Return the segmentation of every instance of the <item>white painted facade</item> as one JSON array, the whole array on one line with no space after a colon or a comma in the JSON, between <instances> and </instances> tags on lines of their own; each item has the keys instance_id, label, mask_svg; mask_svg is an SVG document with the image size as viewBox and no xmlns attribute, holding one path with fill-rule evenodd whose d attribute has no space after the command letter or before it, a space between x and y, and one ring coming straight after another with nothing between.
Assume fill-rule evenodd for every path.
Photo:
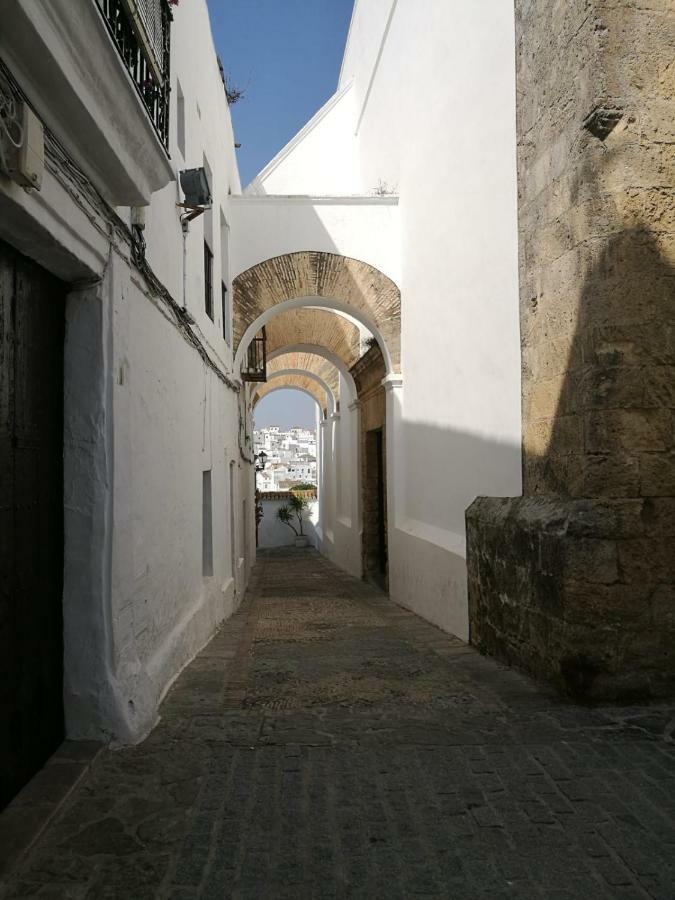
<instances>
[{"instance_id":1,"label":"white painted facade","mask_svg":"<svg viewBox=\"0 0 675 900\"><path fill-rule=\"evenodd\" d=\"M467 638L464 510L476 496L520 493L520 403L517 281L514 50L512 8L496 0L475 5L443 0L356 0L337 93L241 195L231 122L213 45L205 0L190 0L173 8L170 131L167 155L102 21L95 0L9 0L0 11L0 56L51 135L42 189L29 195L0 174L0 237L66 283L64 569L65 704L68 736L134 742L156 722L158 704L174 678L235 608L243 595L255 554L253 446L249 390L238 391L239 366L248 340L279 311L309 305L335 310L378 340L386 363L389 581L392 598L445 629ZM252 323L233 359L231 317L232 280L239 273L273 256L305 250L327 251L365 261L397 284L402 296L401 375L376 324L340 298L292 297ZM352 574L361 575L359 408L353 378L343 363L324 348L301 345L285 349L320 353L339 369L339 397L330 395L327 418L317 421L318 506L312 532L320 551ZM182 234L178 171L202 166L209 172L214 204ZM146 259L163 291L139 270L131 257L131 205L145 207ZM206 314L204 295L204 240L213 252L213 319ZM210 556L202 532L212 520Z\"/></svg>"},{"instance_id":2,"label":"white painted facade","mask_svg":"<svg viewBox=\"0 0 675 900\"><path fill-rule=\"evenodd\" d=\"M389 378L387 401L389 588L393 599L466 640L468 633L464 511L477 495L516 495L521 493L519 336L518 307L514 26L512 5L493 0L471 5L445 0L356 0L337 93L233 203L233 217L239 224L233 263L238 272L261 260L297 249L331 250L366 261L391 277L400 288L402 299L402 378ZM343 499L344 485L357 477L355 450L342 439L341 426L322 422L324 438L324 552L352 570L359 538L358 501ZM334 550L339 529L349 529L347 558ZM393 217L374 228L372 217L381 206ZM354 214L343 222L337 212L341 208Z\"/></svg>"},{"instance_id":3,"label":"white painted facade","mask_svg":"<svg viewBox=\"0 0 675 900\"><path fill-rule=\"evenodd\" d=\"M0 55L37 113L85 177L83 181L49 150L42 191L29 194L0 175L0 237L70 285L66 308L65 375L65 565L64 570L65 708L68 737L134 742L146 734L156 721L158 704L170 683L241 600L255 553L250 414L232 379L232 353L223 336L220 281L231 287L227 261L230 192L240 191L230 117L211 37L206 2L199 0L173 7L169 154L161 145L94 2L12 0L0 11ZM183 198L177 180L179 170L207 164L211 171L213 209L191 223L184 248L177 204ZM167 298L162 299L133 264L125 224L130 223L129 203L146 204L146 260L176 305L188 309L193 325L185 326ZM205 314L203 266L205 236L214 254L214 321ZM210 485L211 561L205 558L203 527L207 479ZM185 149L178 147L178 95L185 111ZM87 72L99 74L95 87Z\"/></svg>"},{"instance_id":4,"label":"white painted facade","mask_svg":"<svg viewBox=\"0 0 675 900\"><path fill-rule=\"evenodd\" d=\"M321 477L319 498L321 502L320 514L321 536L320 550L337 565L356 577L362 577L361 545L362 529L360 503L359 452L358 450L359 408L351 389L341 376L340 392L341 400L341 412L330 417L322 423L320 428L321 444L320 456L321 464Z\"/></svg>"},{"instance_id":5,"label":"white painted facade","mask_svg":"<svg viewBox=\"0 0 675 900\"><path fill-rule=\"evenodd\" d=\"M263 512L263 516L259 524L258 535L258 546L260 550L281 547L293 547L295 543L295 535L290 527L280 521L277 514L278 510L287 503L284 499L268 498L263 497L261 501ZM308 509L303 513L303 532L308 541L308 545L319 548L320 542L316 528L319 517L319 504L317 500L309 501Z\"/></svg>"},{"instance_id":6,"label":"white painted facade","mask_svg":"<svg viewBox=\"0 0 675 900\"><path fill-rule=\"evenodd\" d=\"M293 429L283 432L276 426L273 430L265 428L254 431L254 448L256 455L261 451L266 451L266 468L257 473L257 486L260 491L283 491L289 487L288 482L309 482L317 485L316 441L315 432L304 429Z\"/></svg>"}]
</instances>

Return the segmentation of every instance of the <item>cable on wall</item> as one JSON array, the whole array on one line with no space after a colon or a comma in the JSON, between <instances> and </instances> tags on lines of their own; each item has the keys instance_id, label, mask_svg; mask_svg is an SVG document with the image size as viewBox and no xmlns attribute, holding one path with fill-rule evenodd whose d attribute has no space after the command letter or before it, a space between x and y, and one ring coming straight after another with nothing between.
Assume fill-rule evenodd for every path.
<instances>
[{"instance_id":1,"label":"cable on wall","mask_svg":"<svg viewBox=\"0 0 675 900\"><path fill-rule=\"evenodd\" d=\"M199 354L203 361L232 392L239 393L242 387L227 375L213 359L200 339L193 331L187 313L159 279L138 249L131 229L101 195L85 174L79 168L53 133L45 125L45 167L55 177L85 214L91 223L109 241L113 234L127 246L129 253L128 261L132 263L144 280L151 293L162 301L171 314L171 320L177 329ZM0 75L7 84L15 97L19 97L36 112L4 61L0 58ZM96 219L95 212L105 221L105 229Z\"/></svg>"}]
</instances>

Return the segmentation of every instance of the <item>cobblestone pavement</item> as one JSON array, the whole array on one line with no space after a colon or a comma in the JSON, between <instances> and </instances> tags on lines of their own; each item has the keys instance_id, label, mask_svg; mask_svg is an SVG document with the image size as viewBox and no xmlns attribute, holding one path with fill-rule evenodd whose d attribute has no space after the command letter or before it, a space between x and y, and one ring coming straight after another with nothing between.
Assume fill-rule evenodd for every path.
<instances>
[{"instance_id":1,"label":"cobblestone pavement","mask_svg":"<svg viewBox=\"0 0 675 900\"><path fill-rule=\"evenodd\" d=\"M375 589L344 575L312 550L261 554L246 602L177 681L162 707L160 724L140 746L100 754L87 777L6 887L4 898L171 898L404 898L675 898L675 707L588 709L568 705L522 676L483 657L400 608Z\"/></svg>"}]
</instances>

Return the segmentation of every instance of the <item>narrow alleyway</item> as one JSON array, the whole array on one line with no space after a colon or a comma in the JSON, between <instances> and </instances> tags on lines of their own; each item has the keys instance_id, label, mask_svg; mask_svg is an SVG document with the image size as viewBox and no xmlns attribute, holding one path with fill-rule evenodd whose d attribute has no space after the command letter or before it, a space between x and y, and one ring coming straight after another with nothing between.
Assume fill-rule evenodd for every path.
<instances>
[{"instance_id":1,"label":"narrow alleyway","mask_svg":"<svg viewBox=\"0 0 675 900\"><path fill-rule=\"evenodd\" d=\"M6 886L4 898L207 898L472 897L603 898L675 898L675 709L669 708L590 710L569 705L518 674L494 663L400 608L376 590L345 575L312 550L262 553L245 603L179 679L162 706L160 724L139 747L100 753L88 776Z\"/></svg>"}]
</instances>

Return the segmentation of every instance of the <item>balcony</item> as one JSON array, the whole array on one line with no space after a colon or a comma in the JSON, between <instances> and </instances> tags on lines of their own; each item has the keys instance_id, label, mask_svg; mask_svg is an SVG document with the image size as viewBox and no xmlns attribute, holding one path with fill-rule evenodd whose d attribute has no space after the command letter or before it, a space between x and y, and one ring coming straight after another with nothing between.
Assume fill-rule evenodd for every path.
<instances>
[{"instance_id":1,"label":"balcony","mask_svg":"<svg viewBox=\"0 0 675 900\"><path fill-rule=\"evenodd\" d=\"M267 379L267 374L266 365L267 361L266 354L266 330L264 325L262 329L251 341L246 352L241 371L241 377L244 382L265 382Z\"/></svg>"},{"instance_id":2,"label":"balcony","mask_svg":"<svg viewBox=\"0 0 675 900\"><path fill-rule=\"evenodd\" d=\"M43 3L33 0L5 0L0 31L0 53L39 115L102 194L115 206L149 204L152 194L176 178L168 155L170 6L166 0L55 0Z\"/></svg>"},{"instance_id":3,"label":"balcony","mask_svg":"<svg viewBox=\"0 0 675 900\"><path fill-rule=\"evenodd\" d=\"M164 146L168 148L169 103L170 89L170 25L172 17L168 0L96 0L122 60Z\"/></svg>"}]
</instances>

